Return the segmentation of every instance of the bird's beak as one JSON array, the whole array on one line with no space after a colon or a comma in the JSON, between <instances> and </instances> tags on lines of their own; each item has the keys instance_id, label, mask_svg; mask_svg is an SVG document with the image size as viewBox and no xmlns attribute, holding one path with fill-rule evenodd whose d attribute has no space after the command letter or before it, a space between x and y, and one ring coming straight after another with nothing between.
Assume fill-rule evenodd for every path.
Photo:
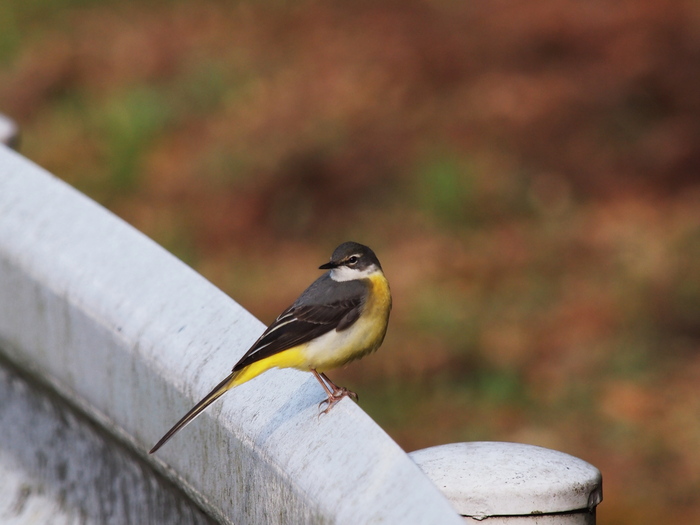
<instances>
[{"instance_id":1,"label":"bird's beak","mask_svg":"<svg viewBox=\"0 0 700 525\"><path fill-rule=\"evenodd\" d=\"M338 265L335 263L331 261L329 262L324 264L320 266L319 265L319 269L332 269L337 267Z\"/></svg>"}]
</instances>

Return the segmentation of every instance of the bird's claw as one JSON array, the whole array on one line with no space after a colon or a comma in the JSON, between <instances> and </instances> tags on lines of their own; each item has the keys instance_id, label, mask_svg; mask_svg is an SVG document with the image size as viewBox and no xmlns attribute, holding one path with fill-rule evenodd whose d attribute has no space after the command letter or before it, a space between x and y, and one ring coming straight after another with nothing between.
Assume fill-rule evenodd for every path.
<instances>
[{"instance_id":1,"label":"bird's claw","mask_svg":"<svg viewBox=\"0 0 700 525\"><path fill-rule=\"evenodd\" d=\"M329 405L323 410L319 412L319 418L321 414L327 414L333 406L345 397L349 397L357 402L359 397L356 393L343 387L339 387L338 389L333 391L333 394L328 396L328 398L324 400L319 403L319 411L324 404Z\"/></svg>"}]
</instances>

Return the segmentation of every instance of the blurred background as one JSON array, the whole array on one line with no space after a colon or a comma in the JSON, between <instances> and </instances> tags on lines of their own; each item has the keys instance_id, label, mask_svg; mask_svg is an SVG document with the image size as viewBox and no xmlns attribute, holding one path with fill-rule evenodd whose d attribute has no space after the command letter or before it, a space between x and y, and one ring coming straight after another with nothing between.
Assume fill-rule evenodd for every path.
<instances>
[{"instance_id":1,"label":"blurred background","mask_svg":"<svg viewBox=\"0 0 700 525\"><path fill-rule=\"evenodd\" d=\"M599 510L599 524L700 523L700 3L692 0L554 1L328 1L4 0L0 4L0 110L18 121L23 132L21 152L116 213L200 272L267 324L312 280L337 244L352 239L374 247L391 282L395 300L388 336L380 352L330 376L360 393L360 405L407 451L443 443L472 440L516 441L554 448L584 458L603 471L605 499Z\"/></svg>"}]
</instances>

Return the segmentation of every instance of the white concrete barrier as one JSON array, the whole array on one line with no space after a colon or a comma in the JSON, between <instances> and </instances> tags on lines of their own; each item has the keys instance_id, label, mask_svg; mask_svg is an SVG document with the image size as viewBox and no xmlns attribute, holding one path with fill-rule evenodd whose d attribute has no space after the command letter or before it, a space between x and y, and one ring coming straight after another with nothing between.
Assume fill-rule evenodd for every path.
<instances>
[{"instance_id":1,"label":"white concrete barrier","mask_svg":"<svg viewBox=\"0 0 700 525\"><path fill-rule=\"evenodd\" d=\"M1 357L61 394L60 404L73 404L100 424L108 436L128 445L136 465L150 465L166 475L212 516L224 523L366 523L439 524L462 523L459 517L444 497L408 456L354 403L345 399L326 416L318 417L318 404L326 396L311 375L292 370L272 371L232 391L168 443L154 458L145 452L188 409L229 372L231 367L262 331L263 325L210 283L133 228L48 173L5 147L0 145L0 349ZM55 464L56 477L44 480L44 496L53 486L61 502L72 500L86 523L133 522L152 523L152 514L122 513L110 506L143 505L143 486L117 474L119 466L103 472L104 465L82 449L81 441L68 431L53 431L54 438L46 439L49 426L25 421L12 430L23 451L32 450L39 467L53 457L84 458L77 471L89 473L74 478L65 473L66 465ZM103 500L98 514L71 493L92 493ZM124 447L95 446L102 456L125 451ZM8 509L28 508L21 493ZM33 417L30 409L13 411L12 418ZM80 424L65 416L58 416L69 430ZM0 456L17 452L18 447L0 448ZM55 518L54 523L73 523L70 518ZM6 394L20 404L23 396ZM11 457L0 466L18 464ZM80 483L94 483L88 490Z\"/></svg>"}]
</instances>

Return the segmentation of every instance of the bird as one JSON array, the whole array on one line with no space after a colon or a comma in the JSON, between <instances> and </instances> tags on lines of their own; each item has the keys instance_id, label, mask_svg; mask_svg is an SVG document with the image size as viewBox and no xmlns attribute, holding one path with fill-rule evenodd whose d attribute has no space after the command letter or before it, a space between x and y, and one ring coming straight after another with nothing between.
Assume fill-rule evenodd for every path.
<instances>
[{"instance_id":1,"label":"bird","mask_svg":"<svg viewBox=\"0 0 700 525\"><path fill-rule=\"evenodd\" d=\"M231 373L179 420L148 452L152 454L226 392L273 368L293 368L311 372L324 389L327 398L318 405L328 405L319 415L325 414L344 397L359 399L356 393L334 384L324 372L340 367L375 351L381 346L386 334L392 303L390 288L378 258L370 248L360 243L349 241L341 244L334 250L328 262L319 266L325 273L317 279L286 309L270 325L234 366Z\"/></svg>"}]
</instances>

